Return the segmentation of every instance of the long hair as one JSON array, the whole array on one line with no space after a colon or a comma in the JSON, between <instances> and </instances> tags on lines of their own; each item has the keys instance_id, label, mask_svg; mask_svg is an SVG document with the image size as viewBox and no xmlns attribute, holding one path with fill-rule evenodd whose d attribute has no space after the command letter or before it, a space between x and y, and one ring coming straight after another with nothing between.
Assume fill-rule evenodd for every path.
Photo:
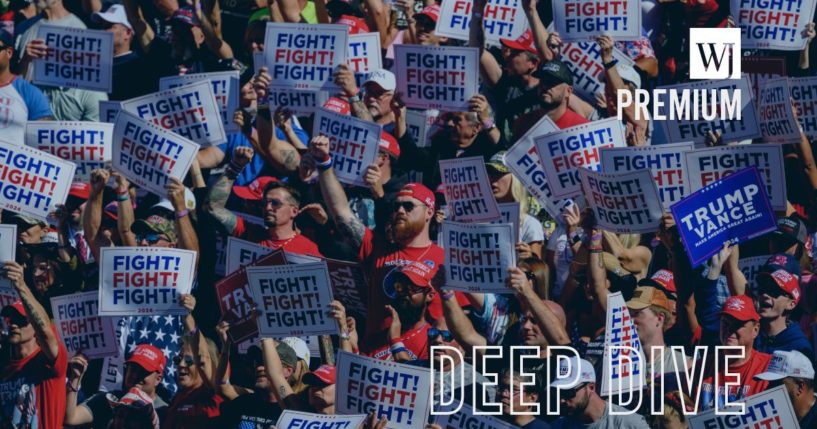
<instances>
[{"instance_id":1,"label":"long hair","mask_svg":"<svg viewBox=\"0 0 817 429\"><path fill-rule=\"evenodd\" d=\"M521 260L517 265L519 268L524 270L533 275L533 282L534 289L539 297L545 300L549 299L550 281L550 268L543 260L537 257L532 257Z\"/></svg>"},{"instance_id":2,"label":"long hair","mask_svg":"<svg viewBox=\"0 0 817 429\"><path fill-rule=\"evenodd\" d=\"M305 391L308 387L303 381L303 377L309 370L309 363L304 360L299 358L298 361L302 365L296 365L296 368L291 377L292 381L290 384L292 389L295 394L300 394Z\"/></svg>"}]
</instances>

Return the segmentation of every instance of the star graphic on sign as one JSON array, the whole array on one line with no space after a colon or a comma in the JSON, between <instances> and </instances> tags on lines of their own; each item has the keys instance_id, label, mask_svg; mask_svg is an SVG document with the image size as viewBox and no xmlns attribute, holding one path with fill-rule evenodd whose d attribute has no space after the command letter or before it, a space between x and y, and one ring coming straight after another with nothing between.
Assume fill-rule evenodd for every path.
<instances>
[{"instance_id":1,"label":"star graphic on sign","mask_svg":"<svg viewBox=\"0 0 817 429\"><path fill-rule=\"evenodd\" d=\"M166 316L164 316L165 321L165 325L169 326L172 325L172 324L174 320L174 316L170 315Z\"/></svg>"},{"instance_id":2,"label":"star graphic on sign","mask_svg":"<svg viewBox=\"0 0 817 429\"><path fill-rule=\"evenodd\" d=\"M140 335L140 339L144 338L148 338L149 329L144 328L139 331Z\"/></svg>"},{"instance_id":3,"label":"star graphic on sign","mask_svg":"<svg viewBox=\"0 0 817 429\"><path fill-rule=\"evenodd\" d=\"M170 341L175 344L179 344L178 343L179 338L181 337L174 332L170 332L169 334L170 338Z\"/></svg>"},{"instance_id":4,"label":"star graphic on sign","mask_svg":"<svg viewBox=\"0 0 817 429\"><path fill-rule=\"evenodd\" d=\"M164 341L164 338L166 334L160 329L159 329L155 332L154 332L157 341Z\"/></svg>"},{"instance_id":5,"label":"star graphic on sign","mask_svg":"<svg viewBox=\"0 0 817 429\"><path fill-rule=\"evenodd\" d=\"M170 359L172 351L166 346L162 349L161 350L167 359Z\"/></svg>"}]
</instances>

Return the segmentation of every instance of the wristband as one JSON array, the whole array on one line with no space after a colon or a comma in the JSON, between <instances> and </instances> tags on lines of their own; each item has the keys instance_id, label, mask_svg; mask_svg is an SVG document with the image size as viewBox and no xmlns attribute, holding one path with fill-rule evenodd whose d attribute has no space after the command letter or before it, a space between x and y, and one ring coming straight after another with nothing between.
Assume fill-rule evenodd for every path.
<instances>
[{"instance_id":1,"label":"wristband","mask_svg":"<svg viewBox=\"0 0 817 429\"><path fill-rule=\"evenodd\" d=\"M345 330L340 333L339 338L342 340L350 340L350 332L347 330Z\"/></svg>"},{"instance_id":2,"label":"wristband","mask_svg":"<svg viewBox=\"0 0 817 429\"><path fill-rule=\"evenodd\" d=\"M494 119L489 117L489 118L482 122L483 128L486 130L490 130L494 128L495 127L495 123Z\"/></svg>"},{"instance_id":3,"label":"wristband","mask_svg":"<svg viewBox=\"0 0 817 429\"><path fill-rule=\"evenodd\" d=\"M118 194L116 198L118 200L116 201L122 202L130 200L130 198L129 194Z\"/></svg>"},{"instance_id":4,"label":"wristband","mask_svg":"<svg viewBox=\"0 0 817 429\"><path fill-rule=\"evenodd\" d=\"M356 95L348 97L348 101L349 103L353 103L361 101L360 97L356 93Z\"/></svg>"},{"instance_id":5,"label":"wristband","mask_svg":"<svg viewBox=\"0 0 817 429\"><path fill-rule=\"evenodd\" d=\"M603 253L602 249L600 248L593 248L588 252L591 254L599 254Z\"/></svg>"},{"instance_id":6,"label":"wristband","mask_svg":"<svg viewBox=\"0 0 817 429\"><path fill-rule=\"evenodd\" d=\"M129 189L125 188L127 189L122 190L118 190L116 191L116 195L124 195L128 194L129 196Z\"/></svg>"},{"instance_id":7,"label":"wristband","mask_svg":"<svg viewBox=\"0 0 817 429\"><path fill-rule=\"evenodd\" d=\"M406 347L400 338L396 338L398 339L394 339L390 340L390 347L393 348L402 347Z\"/></svg>"},{"instance_id":8,"label":"wristband","mask_svg":"<svg viewBox=\"0 0 817 429\"><path fill-rule=\"evenodd\" d=\"M398 349L393 348L390 350L393 356L398 354L402 352L408 352L408 350L404 347L400 347L402 348L396 348Z\"/></svg>"},{"instance_id":9,"label":"wristband","mask_svg":"<svg viewBox=\"0 0 817 429\"><path fill-rule=\"evenodd\" d=\"M316 167L321 171L325 171L332 167L333 165L333 158L330 156L328 159L322 162L318 162L316 163Z\"/></svg>"},{"instance_id":10,"label":"wristband","mask_svg":"<svg viewBox=\"0 0 817 429\"><path fill-rule=\"evenodd\" d=\"M607 63L603 63L605 70L608 70L615 66L618 62L618 60L617 59L613 59L613 60Z\"/></svg>"},{"instance_id":11,"label":"wristband","mask_svg":"<svg viewBox=\"0 0 817 429\"><path fill-rule=\"evenodd\" d=\"M185 209L186 210L178 211L175 215L177 220L189 215L189 210Z\"/></svg>"},{"instance_id":12,"label":"wristband","mask_svg":"<svg viewBox=\"0 0 817 429\"><path fill-rule=\"evenodd\" d=\"M77 393L79 392L79 388L75 388L70 384L72 383L68 382L66 387L69 392Z\"/></svg>"},{"instance_id":13,"label":"wristband","mask_svg":"<svg viewBox=\"0 0 817 429\"><path fill-rule=\"evenodd\" d=\"M257 105L257 112L268 111L270 111L270 106L267 104Z\"/></svg>"},{"instance_id":14,"label":"wristband","mask_svg":"<svg viewBox=\"0 0 817 429\"><path fill-rule=\"evenodd\" d=\"M603 239L603 237L602 233L596 233L591 236L591 241L599 241Z\"/></svg>"}]
</instances>

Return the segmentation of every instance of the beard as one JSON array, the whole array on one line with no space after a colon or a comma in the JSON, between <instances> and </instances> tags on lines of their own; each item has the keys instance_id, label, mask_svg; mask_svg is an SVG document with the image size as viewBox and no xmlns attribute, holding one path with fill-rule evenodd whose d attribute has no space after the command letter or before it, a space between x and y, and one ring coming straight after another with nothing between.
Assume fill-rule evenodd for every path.
<instances>
[{"instance_id":1,"label":"beard","mask_svg":"<svg viewBox=\"0 0 817 429\"><path fill-rule=\"evenodd\" d=\"M412 326L418 322L424 317L426 306L424 303L418 306L412 303L409 298L402 298L393 303L393 305L400 319L401 325L405 327L409 327Z\"/></svg>"},{"instance_id":2,"label":"beard","mask_svg":"<svg viewBox=\"0 0 817 429\"><path fill-rule=\"evenodd\" d=\"M391 236L394 242L400 243L409 241L419 235L424 228L425 222L421 221L413 222L405 218L397 218L392 221ZM396 222L399 220L405 221L401 223Z\"/></svg>"},{"instance_id":3,"label":"beard","mask_svg":"<svg viewBox=\"0 0 817 429\"><path fill-rule=\"evenodd\" d=\"M277 218L278 217L273 214L271 215L265 215L264 218L264 222L265 226L269 228L273 228L278 226L277 222Z\"/></svg>"}]
</instances>

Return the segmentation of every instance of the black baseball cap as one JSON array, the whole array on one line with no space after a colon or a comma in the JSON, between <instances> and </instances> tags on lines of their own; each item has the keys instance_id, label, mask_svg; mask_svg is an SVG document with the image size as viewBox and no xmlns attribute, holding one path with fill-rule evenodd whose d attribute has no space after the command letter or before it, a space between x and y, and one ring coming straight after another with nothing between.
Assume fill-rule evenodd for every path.
<instances>
[{"instance_id":1,"label":"black baseball cap","mask_svg":"<svg viewBox=\"0 0 817 429\"><path fill-rule=\"evenodd\" d=\"M555 59L545 63L537 70L533 74L533 76L548 83L560 84L565 83L572 86L574 82L573 74L564 62Z\"/></svg>"},{"instance_id":2,"label":"black baseball cap","mask_svg":"<svg viewBox=\"0 0 817 429\"><path fill-rule=\"evenodd\" d=\"M771 233L773 237L788 246L798 243L805 245L807 237L807 230L805 225L801 219L795 215L786 217L782 217L777 220L777 229Z\"/></svg>"}]
</instances>

